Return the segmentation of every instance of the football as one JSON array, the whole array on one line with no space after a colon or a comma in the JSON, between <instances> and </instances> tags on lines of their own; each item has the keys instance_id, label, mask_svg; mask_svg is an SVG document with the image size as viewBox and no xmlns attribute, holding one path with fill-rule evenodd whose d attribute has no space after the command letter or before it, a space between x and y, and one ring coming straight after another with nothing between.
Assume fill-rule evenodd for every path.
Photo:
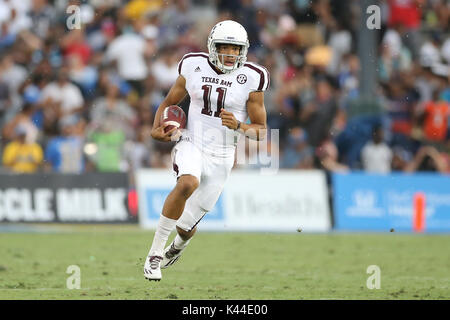
<instances>
[{"instance_id":1,"label":"football","mask_svg":"<svg viewBox=\"0 0 450 320\"><path fill-rule=\"evenodd\" d=\"M184 129L186 124L186 116L185 112L178 106L176 105L172 105L165 108L161 116L160 122L161 124L168 123L168 124L164 130L166 132L170 131L173 127L176 127L180 129Z\"/></svg>"}]
</instances>

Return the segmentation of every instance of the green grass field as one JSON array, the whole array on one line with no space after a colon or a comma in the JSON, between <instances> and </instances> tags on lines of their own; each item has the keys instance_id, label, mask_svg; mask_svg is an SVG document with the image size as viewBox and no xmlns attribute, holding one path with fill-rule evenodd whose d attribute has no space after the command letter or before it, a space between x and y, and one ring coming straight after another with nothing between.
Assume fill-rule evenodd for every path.
<instances>
[{"instance_id":1,"label":"green grass field","mask_svg":"<svg viewBox=\"0 0 450 320\"><path fill-rule=\"evenodd\" d=\"M285 234L263 233L214 233L198 232L179 261L168 269L163 270L163 279L159 282L144 281L142 270L143 262L153 238L153 231L144 231L135 226L64 226L46 233L0 233L0 299L215 299L281 299L285 300L298 299L450 299L450 235L418 235L393 233L379 234L317 234L299 233ZM81 268L81 289L66 289L67 269L72 264ZM368 265L378 265L381 270L381 288L369 290L366 286L367 278L371 275L366 272Z\"/></svg>"}]
</instances>

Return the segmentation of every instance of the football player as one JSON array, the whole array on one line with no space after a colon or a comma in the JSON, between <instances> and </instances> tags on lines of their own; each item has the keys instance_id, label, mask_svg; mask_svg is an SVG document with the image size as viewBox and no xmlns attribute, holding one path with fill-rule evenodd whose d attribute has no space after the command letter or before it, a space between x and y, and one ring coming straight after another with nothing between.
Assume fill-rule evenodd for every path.
<instances>
[{"instance_id":1,"label":"football player","mask_svg":"<svg viewBox=\"0 0 450 320\"><path fill-rule=\"evenodd\" d=\"M234 163L235 151L238 139L243 135L255 140L265 139L266 129L266 112L264 104L264 93L270 83L268 70L255 63L247 62L247 55L249 44L247 33L242 25L234 21L226 20L215 25L210 32L207 43L209 53L194 53L186 54L179 63L178 68L179 76L156 112L152 134L153 138L162 141L169 141L176 128L164 133L165 124L160 123L161 114L166 107L179 104L189 94L190 100L187 127L182 132L182 136L172 150L173 169L177 179L176 185L166 199L157 226L152 245L144 265L144 276L149 280L161 280L161 268L167 268L177 261L196 231L196 226L207 212L212 210L222 191ZM170 233L176 226L177 234L172 243L164 248ZM245 123L248 117L251 123Z\"/></svg>"}]
</instances>

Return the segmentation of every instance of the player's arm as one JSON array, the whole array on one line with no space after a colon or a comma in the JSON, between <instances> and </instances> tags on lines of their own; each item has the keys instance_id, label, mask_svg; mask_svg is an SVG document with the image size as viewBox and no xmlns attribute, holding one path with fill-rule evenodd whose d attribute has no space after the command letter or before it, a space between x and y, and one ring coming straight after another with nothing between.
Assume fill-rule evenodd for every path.
<instances>
[{"instance_id":1,"label":"player's arm","mask_svg":"<svg viewBox=\"0 0 450 320\"><path fill-rule=\"evenodd\" d=\"M181 75L179 75L176 81L163 101L159 106L155 115L151 134L154 139L167 142L172 140L170 137L177 128L172 129L165 134L164 129L167 125L167 124L160 125L160 121L161 115L165 108L171 105L178 105L186 97L188 93L185 87L186 82L185 78Z\"/></svg>"},{"instance_id":2,"label":"player's arm","mask_svg":"<svg viewBox=\"0 0 450 320\"><path fill-rule=\"evenodd\" d=\"M221 116L222 120L222 124L228 127L229 129L238 130L239 132L244 134L251 139L256 140L264 140L266 133L266 112L264 104L264 92L260 91L254 91L249 94L249 98L246 105L249 118L251 123L250 124L242 123L237 120L232 113L222 109Z\"/></svg>"}]
</instances>

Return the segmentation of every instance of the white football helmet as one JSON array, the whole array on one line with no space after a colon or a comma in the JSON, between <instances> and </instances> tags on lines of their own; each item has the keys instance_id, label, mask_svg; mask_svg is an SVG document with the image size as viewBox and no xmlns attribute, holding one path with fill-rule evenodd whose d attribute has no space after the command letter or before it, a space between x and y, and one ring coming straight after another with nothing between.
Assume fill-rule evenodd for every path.
<instances>
[{"instance_id":1,"label":"white football helmet","mask_svg":"<svg viewBox=\"0 0 450 320\"><path fill-rule=\"evenodd\" d=\"M231 20L226 20L216 24L212 29L209 35L207 43L209 54L209 61L220 70L225 73L228 73L233 71L244 65L247 59L247 54L249 46L249 42L247 33L244 27L240 24ZM241 46L240 54L236 56L236 60L233 66L227 66L222 63L223 59L219 59L219 55L217 51L217 44L232 44Z\"/></svg>"}]
</instances>

